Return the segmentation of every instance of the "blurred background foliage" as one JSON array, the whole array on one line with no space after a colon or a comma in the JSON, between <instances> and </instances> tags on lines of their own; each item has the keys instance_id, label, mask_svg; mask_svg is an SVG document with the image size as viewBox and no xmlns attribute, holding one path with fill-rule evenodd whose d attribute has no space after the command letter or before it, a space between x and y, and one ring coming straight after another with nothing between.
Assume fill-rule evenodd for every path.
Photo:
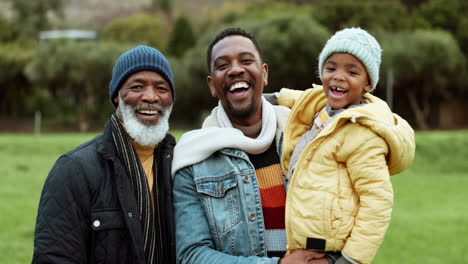
<instances>
[{"instance_id":1,"label":"blurred background foliage","mask_svg":"<svg viewBox=\"0 0 468 264\"><path fill-rule=\"evenodd\" d=\"M321 81L317 77L317 58L325 42L335 31L347 27L362 27L375 36L383 48L383 60L376 95L390 102L394 111L408 120L415 128L423 130L468 127L468 121L461 108L468 103L468 88L466 84L468 45L468 2L461 0L353 0L329 0L221 1L197 0L195 9L188 9L184 1L156 0L143 2L108 12L100 11L100 17L78 22L70 20L67 16L72 1L58 0L2 0L0 18L0 131L30 128L16 124L23 120L32 125L32 118L38 110L42 113L44 130L99 131L114 108L109 102L108 87L114 62L122 52L136 45L143 44L158 48L167 56L173 68L177 92L177 98L171 125L177 128L197 128L203 118L217 102L211 96L206 84L207 69L206 52L209 43L216 34L226 27L241 27L256 35L264 52L264 60L269 66L269 84L264 92L275 92L284 87L304 90ZM58 29L90 29L97 32L98 38L91 40L75 40L67 39L39 40L39 32ZM389 88L393 93L391 98L388 94Z\"/></svg>"},{"instance_id":2,"label":"blurred background foliage","mask_svg":"<svg viewBox=\"0 0 468 264\"><path fill-rule=\"evenodd\" d=\"M164 53L166 48L165 46L167 39L165 32L163 30L163 21L159 18L150 14L137 14L124 18L117 18L104 26L100 32L100 38L103 40L110 40L119 43L132 42L155 47L159 47L160 51Z\"/></svg>"}]
</instances>

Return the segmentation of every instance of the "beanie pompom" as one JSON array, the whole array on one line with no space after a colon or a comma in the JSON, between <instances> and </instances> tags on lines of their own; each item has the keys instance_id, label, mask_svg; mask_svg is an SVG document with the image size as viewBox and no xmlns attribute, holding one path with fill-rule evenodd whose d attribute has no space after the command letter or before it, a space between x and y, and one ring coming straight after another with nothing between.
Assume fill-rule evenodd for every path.
<instances>
[{"instance_id":1,"label":"beanie pompom","mask_svg":"<svg viewBox=\"0 0 468 264\"><path fill-rule=\"evenodd\" d=\"M117 104L114 101L122 84L134 73L142 71L153 71L159 74L169 83L173 98L175 102L175 90L173 76L170 64L163 54L156 49L151 47L140 45L122 54L117 60L113 68L112 79L109 86L110 98L113 105L117 108Z\"/></svg>"},{"instance_id":2,"label":"beanie pompom","mask_svg":"<svg viewBox=\"0 0 468 264\"><path fill-rule=\"evenodd\" d=\"M334 53L342 52L352 54L363 63L369 76L373 91L375 89L379 79L379 70L381 62L381 56L382 50L377 40L366 31L360 28L348 28L337 32L328 40L319 57L319 71L320 79L322 79L322 72L325 61Z\"/></svg>"}]
</instances>

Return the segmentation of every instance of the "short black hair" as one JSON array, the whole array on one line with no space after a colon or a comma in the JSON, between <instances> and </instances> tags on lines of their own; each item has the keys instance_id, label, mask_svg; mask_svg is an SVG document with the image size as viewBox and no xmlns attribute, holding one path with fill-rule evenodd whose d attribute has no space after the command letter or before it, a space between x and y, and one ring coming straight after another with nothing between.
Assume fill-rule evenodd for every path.
<instances>
[{"instance_id":1,"label":"short black hair","mask_svg":"<svg viewBox=\"0 0 468 264\"><path fill-rule=\"evenodd\" d=\"M213 46L221 40L229 36L242 36L247 38L250 39L256 48L260 56L260 59L262 59L262 52L259 44L257 40L253 34L246 31L240 28L226 28L217 35L211 42L208 47L207 52L207 60L208 72L211 72L211 58Z\"/></svg>"}]
</instances>

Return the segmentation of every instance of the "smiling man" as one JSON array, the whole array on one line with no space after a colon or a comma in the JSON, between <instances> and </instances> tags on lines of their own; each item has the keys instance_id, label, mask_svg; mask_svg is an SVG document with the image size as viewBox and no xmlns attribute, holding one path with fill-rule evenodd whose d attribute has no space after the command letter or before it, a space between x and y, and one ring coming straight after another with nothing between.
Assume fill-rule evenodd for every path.
<instances>
[{"instance_id":1,"label":"smiling man","mask_svg":"<svg viewBox=\"0 0 468 264\"><path fill-rule=\"evenodd\" d=\"M228 28L217 35L208 47L207 60L209 74L207 81L211 94L219 99L219 104L205 121L201 129L192 131L183 135L174 151L173 169L174 179L173 191L176 226L176 247L178 262L196 264L217 263L307 263L309 259L323 258L324 254L303 250L298 250L283 258L286 248L286 238L284 220L284 208L286 196L286 179L280 169L278 152L281 148L281 134L289 113L289 109L281 106L273 106L262 97L263 89L268 83L268 66L263 62L259 45L254 36L238 28Z\"/></svg>"},{"instance_id":2,"label":"smiling man","mask_svg":"<svg viewBox=\"0 0 468 264\"><path fill-rule=\"evenodd\" d=\"M172 205L172 180L170 176L172 156L175 140L168 132L168 122L175 96L173 76L168 60L157 50L146 46L138 46L121 55L115 64L109 89L111 101L117 110L107 123L102 134L59 158L47 177L42 193L39 206L35 233L33 263L175 263L175 242Z\"/></svg>"},{"instance_id":3,"label":"smiling man","mask_svg":"<svg viewBox=\"0 0 468 264\"><path fill-rule=\"evenodd\" d=\"M212 96L218 98L232 123L236 125L248 126L256 124L261 120L263 87L268 84L268 65L262 62L259 52L256 48L257 44L247 37L240 35L232 35L219 40L215 45L210 46L213 60L208 62L211 74L207 78L208 83Z\"/></svg>"}]
</instances>

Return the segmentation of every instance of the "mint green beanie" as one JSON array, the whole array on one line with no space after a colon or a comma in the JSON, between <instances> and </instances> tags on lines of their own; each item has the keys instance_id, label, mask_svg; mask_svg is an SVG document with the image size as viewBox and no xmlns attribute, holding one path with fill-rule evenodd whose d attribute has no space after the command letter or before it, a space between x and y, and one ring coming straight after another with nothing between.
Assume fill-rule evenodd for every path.
<instances>
[{"instance_id":1,"label":"mint green beanie","mask_svg":"<svg viewBox=\"0 0 468 264\"><path fill-rule=\"evenodd\" d=\"M379 79L379 70L381 62L381 56L382 50L377 40L366 31L360 28L348 28L336 32L327 42L319 57L319 71L320 79L322 79L322 72L325 61L334 53L338 53L340 52L352 54L363 63L369 76L371 82L372 90L375 89Z\"/></svg>"}]
</instances>

